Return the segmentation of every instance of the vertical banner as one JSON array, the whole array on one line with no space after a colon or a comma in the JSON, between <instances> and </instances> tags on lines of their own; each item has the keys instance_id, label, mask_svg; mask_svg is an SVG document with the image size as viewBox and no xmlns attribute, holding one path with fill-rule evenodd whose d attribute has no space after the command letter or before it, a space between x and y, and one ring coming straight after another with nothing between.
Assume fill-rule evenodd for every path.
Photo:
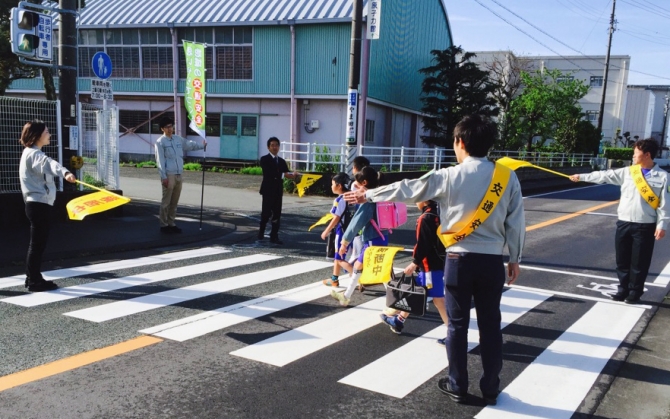
<instances>
[{"instance_id":1,"label":"vertical banner","mask_svg":"<svg viewBox=\"0 0 670 419\"><path fill-rule=\"evenodd\" d=\"M206 138L205 123L205 44L184 41L187 75L185 93L185 105L190 121L189 127L203 138Z\"/></svg>"},{"instance_id":2,"label":"vertical banner","mask_svg":"<svg viewBox=\"0 0 670 419\"><path fill-rule=\"evenodd\" d=\"M356 145L356 133L357 111L357 105L358 93L357 89L348 89L347 115L348 114L347 120L346 135L346 144L351 146L352 145Z\"/></svg>"},{"instance_id":3,"label":"vertical banner","mask_svg":"<svg viewBox=\"0 0 670 419\"><path fill-rule=\"evenodd\" d=\"M367 17L368 26L367 39L374 40L379 39L380 35L381 15L381 6L382 0L372 0L368 2L369 7Z\"/></svg>"}]
</instances>

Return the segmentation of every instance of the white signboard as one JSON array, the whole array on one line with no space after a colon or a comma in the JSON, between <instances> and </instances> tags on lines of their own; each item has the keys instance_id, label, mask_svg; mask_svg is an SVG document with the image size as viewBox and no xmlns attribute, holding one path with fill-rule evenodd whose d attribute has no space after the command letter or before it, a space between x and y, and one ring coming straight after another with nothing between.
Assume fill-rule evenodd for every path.
<instances>
[{"instance_id":1,"label":"white signboard","mask_svg":"<svg viewBox=\"0 0 670 419\"><path fill-rule=\"evenodd\" d=\"M91 79L91 99L108 100L113 100L113 96L112 85L111 81L107 80Z\"/></svg>"},{"instance_id":2,"label":"white signboard","mask_svg":"<svg viewBox=\"0 0 670 419\"><path fill-rule=\"evenodd\" d=\"M356 145L356 132L357 110L357 105L358 93L356 89L348 89L347 115L346 140L346 144L351 145Z\"/></svg>"},{"instance_id":3,"label":"white signboard","mask_svg":"<svg viewBox=\"0 0 670 419\"><path fill-rule=\"evenodd\" d=\"M368 30L367 35L367 39L379 39L380 34L381 16L381 0L370 0L368 3L369 7L367 17L367 26Z\"/></svg>"},{"instance_id":4,"label":"white signboard","mask_svg":"<svg viewBox=\"0 0 670 419\"><path fill-rule=\"evenodd\" d=\"M79 131L78 126L69 126L70 149L75 150L79 149Z\"/></svg>"},{"instance_id":5,"label":"white signboard","mask_svg":"<svg viewBox=\"0 0 670 419\"><path fill-rule=\"evenodd\" d=\"M37 35L39 39L39 44L36 50L36 57L43 60L47 60L51 61L53 59L52 44L52 17L42 14L38 14L39 18L39 22L37 26Z\"/></svg>"}]
</instances>

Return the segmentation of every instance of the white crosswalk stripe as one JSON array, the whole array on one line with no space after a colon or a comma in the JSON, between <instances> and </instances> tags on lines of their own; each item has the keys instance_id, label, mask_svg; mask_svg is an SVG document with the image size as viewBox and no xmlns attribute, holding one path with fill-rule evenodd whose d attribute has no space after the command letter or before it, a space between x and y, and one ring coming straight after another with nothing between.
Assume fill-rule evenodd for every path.
<instances>
[{"instance_id":1,"label":"white crosswalk stripe","mask_svg":"<svg viewBox=\"0 0 670 419\"><path fill-rule=\"evenodd\" d=\"M147 266L175 261L186 260L200 257L223 254L231 252L231 250L220 247L208 247L198 249L168 253L146 257L109 262L70 268L61 269L42 272L44 279L49 281L65 278L70 278L85 275L143 266ZM0 278L0 289L17 286L23 286L25 281L25 274L2 278Z\"/></svg>"},{"instance_id":2,"label":"white crosswalk stripe","mask_svg":"<svg viewBox=\"0 0 670 419\"><path fill-rule=\"evenodd\" d=\"M272 260L282 258L278 255L257 254L237 258L221 260L142 274L116 279L104 280L83 285L61 288L53 291L28 294L7 298L0 301L26 307L30 307L98 294L141 285L145 285L157 282L229 268Z\"/></svg>"},{"instance_id":3,"label":"white crosswalk stripe","mask_svg":"<svg viewBox=\"0 0 670 419\"><path fill-rule=\"evenodd\" d=\"M306 261L298 263L217 280L153 294L76 311L65 313L65 315L95 322L101 322L147 311L158 308L181 303L187 301L233 290L240 288L259 284L291 276L329 267L330 263L311 261Z\"/></svg>"}]
</instances>

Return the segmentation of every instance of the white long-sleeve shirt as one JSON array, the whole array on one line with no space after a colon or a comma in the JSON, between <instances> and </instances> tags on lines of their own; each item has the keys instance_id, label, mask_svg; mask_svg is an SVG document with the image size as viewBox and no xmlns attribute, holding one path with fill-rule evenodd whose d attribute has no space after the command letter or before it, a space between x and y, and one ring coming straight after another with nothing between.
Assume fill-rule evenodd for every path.
<instances>
[{"instance_id":1,"label":"white long-sleeve shirt","mask_svg":"<svg viewBox=\"0 0 670 419\"><path fill-rule=\"evenodd\" d=\"M656 223L657 229L666 230L670 219L670 194L668 182L668 173L656 164L645 176L646 181L660 201L656 211L648 204L639 192L630 173L630 168L626 167L613 170L598 171L580 175L580 180L593 183L604 184L613 184L621 187L621 197L617 211L619 220L638 223Z\"/></svg>"},{"instance_id":2,"label":"white long-sleeve shirt","mask_svg":"<svg viewBox=\"0 0 670 419\"><path fill-rule=\"evenodd\" d=\"M171 138L163 135L156 142L155 147L156 163L161 179L166 179L168 175L182 174L183 170L183 161L184 151L191 151L203 149L203 145L191 140L187 140L179 136L173 134Z\"/></svg>"},{"instance_id":3,"label":"white long-sleeve shirt","mask_svg":"<svg viewBox=\"0 0 670 419\"><path fill-rule=\"evenodd\" d=\"M54 180L55 177L64 177L70 172L56 161L50 158L41 150L36 146L24 148L20 162L19 170L20 184L24 202L38 202L53 205L56 197L56 188Z\"/></svg>"},{"instance_id":4,"label":"white long-sleeve shirt","mask_svg":"<svg viewBox=\"0 0 670 419\"><path fill-rule=\"evenodd\" d=\"M442 232L457 232L469 222L480 204L490 184L495 165L487 159L468 156L462 163L456 166L439 170L424 179L404 180L382 187L367 191L365 196L370 202L393 201L419 202L429 200L433 200L439 203ZM503 193L496 207L483 224L464 239L448 248L448 252L467 252L489 254L502 254L506 244L512 262L520 261L525 238L525 221L521 189L516 173L512 172L506 189Z\"/></svg>"}]
</instances>

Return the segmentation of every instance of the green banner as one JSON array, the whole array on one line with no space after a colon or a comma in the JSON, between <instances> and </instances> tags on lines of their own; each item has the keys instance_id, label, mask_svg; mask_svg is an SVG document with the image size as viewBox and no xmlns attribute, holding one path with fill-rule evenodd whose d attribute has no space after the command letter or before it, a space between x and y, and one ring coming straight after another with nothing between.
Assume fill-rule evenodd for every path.
<instances>
[{"instance_id":1,"label":"green banner","mask_svg":"<svg viewBox=\"0 0 670 419\"><path fill-rule=\"evenodd\" d=\"M190 121L189 127L205 139L206 134L205 129L205 64L205 45L186 41L184 41L184 46L187 72L187 76L185 92L185 105Z\"/></svg>"}]
</instances>

